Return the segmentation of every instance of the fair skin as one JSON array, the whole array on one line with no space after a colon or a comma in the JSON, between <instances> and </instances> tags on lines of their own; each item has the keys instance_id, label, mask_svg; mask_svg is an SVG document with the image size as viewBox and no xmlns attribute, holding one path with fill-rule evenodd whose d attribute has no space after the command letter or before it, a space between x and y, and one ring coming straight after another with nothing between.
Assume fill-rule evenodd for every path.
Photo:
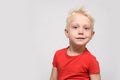
<instances>
[{"instance_id":1,"label":"fair skin","mask_svg":"<svg viewBox=\"0 0 120 80\"><path fill-rule=\"evenodd\" d=\"M50 80L57 80L57 76L58 72L57 74L57 69L58 68L54 67L53 66L50 78Z\"/></svg>"},{"instance_id":2,"label":"fair skin","mask_svg":"<svg viewBox=\"0 0 120 80\"><path fill-rule=\"evenodd\" d=\"M71 56L75 56L81 54L82 54L86 47L86 45L91 39L94 34L93 28L90 23L91 23L89 19L85 16L84 15L79 13L76 13L72 16L71 16L69 24L69 28L68 26L65 30L65 34L68 39L69 39L69 43L70 45L67 52L69 53L67 54ZM57 80L57 69L58 68L54 67L52 69L50 80ZM94 74L90 74L90 80L100 80L100 74L98 73Z\"/></svg>"}]
</instances>

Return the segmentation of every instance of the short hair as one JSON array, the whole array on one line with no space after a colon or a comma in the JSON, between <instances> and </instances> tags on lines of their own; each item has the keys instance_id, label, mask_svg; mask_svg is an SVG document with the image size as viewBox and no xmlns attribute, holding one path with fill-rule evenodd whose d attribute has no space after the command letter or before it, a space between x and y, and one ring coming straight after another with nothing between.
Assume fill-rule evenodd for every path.
<instances>
[{"instance_id":1,"label":"short hair","mask_svg":"<svg viewBox=\"0 0 120 80\"><path fill-rule=\"evenodd\" d=\"M89 21L90 20L92 28L94 25L94 19L88 11L83 7L80 8L76 9L75 9L69 12L69 13L66 20L66 28L69 27L70 19L72 15L76 13L81 14L87 17L88 17Z\"/></svg>"}]
</instances>

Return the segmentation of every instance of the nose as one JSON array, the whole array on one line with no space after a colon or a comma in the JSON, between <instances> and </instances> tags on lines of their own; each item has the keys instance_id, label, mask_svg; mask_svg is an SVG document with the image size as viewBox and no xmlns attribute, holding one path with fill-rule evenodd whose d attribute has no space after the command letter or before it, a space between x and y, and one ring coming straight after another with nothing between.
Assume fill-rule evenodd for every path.
<instances>
[{"instance_id":1,"label":"nose","mask_svg":"<svg viewBox=\"0 0 120 80\"><path fill-rule=\"evenodd\" d=\"M79 29L78 31L78 35L83 35L83 29Z\"/></svg>"}]
</instances>

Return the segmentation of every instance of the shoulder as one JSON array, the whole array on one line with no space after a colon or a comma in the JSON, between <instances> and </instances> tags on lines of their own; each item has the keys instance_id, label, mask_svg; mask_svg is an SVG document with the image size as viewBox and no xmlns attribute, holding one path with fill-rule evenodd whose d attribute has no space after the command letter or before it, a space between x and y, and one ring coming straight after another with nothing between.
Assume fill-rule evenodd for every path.
<instances>
[{"instance_id":1,"label":"shoulder","mask_svg":"<svg viewBox=\"0 0 120 80\"><path fill-rule=\"evenodd\" d=\"M63 54L64 53L66 53L67 49L68 48L64 48L60 49L55 52L55 56L59 56Z\"/></svg>"},{"instance_id":2,"label":"shoulder","mask_svg":"<svg viewBox=\"0 0 120 80\"><path fill-rule=\"evenodd\" d=\"M94 61L92 60L96 60L96 58L87 48L85 54L86 52L86 56L88 59Z\"/></svg>"},{"instance_id":3,"label":"shoulder","mask_svg":"<svg viewBox=\"0 0 120 80\"><path fill-rule=\"evenodd\" d=\"M56 51L57 53L66 51L68 49L66 48L61 48L63 49L59 49Z\"/></svg>"}]
</instances>

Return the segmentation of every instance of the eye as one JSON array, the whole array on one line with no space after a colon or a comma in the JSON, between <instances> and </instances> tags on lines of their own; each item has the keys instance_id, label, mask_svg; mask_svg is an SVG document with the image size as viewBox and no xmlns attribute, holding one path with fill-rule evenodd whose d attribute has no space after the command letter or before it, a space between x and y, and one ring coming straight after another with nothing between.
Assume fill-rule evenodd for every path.
<instances>
[{"instance_id":1,"label":"eye","mask_svg":"<svg viewBox=\"0 0 120 80\"><path fill-rule=\"evenodd\" d=\"M86 30L90 30L91 28L87 26L85 26L84 29Z\"/></svg>"},{"instance_id":2,"label":"eye","mask_svg":"<svg viewBox=\"0 0 120 80\"><path fill-rule=\"evenodd\" d=\"M83 29L88 30L91 28L86 27Z\"/></svg>"},{"instance_id":3,"label":"eye","mask_svg":"<svg viewBox=\"0 0 120 80\"><path fill-rule=\"evenodd\" d=\"M73 29L77 29L79 27L77 26L72 26Z\"/></svg>"}]
</instances>

